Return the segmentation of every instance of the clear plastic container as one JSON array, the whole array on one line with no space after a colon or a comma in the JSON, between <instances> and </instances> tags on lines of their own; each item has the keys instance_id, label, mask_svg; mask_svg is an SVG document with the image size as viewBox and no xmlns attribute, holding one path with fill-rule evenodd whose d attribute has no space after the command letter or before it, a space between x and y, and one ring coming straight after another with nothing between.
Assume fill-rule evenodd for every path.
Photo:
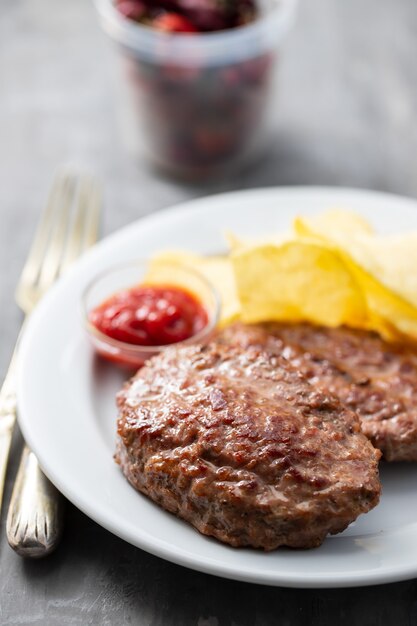
<instances>
[{"instance_id":1,"label":"clear plastic container","mask_svg":"<svg viewBox=\"0 0 417 626\"><path fill-rule=\"evenodd\" d=\"M185 178L198 178L210 176L244 163L265 145L271 109L275 110L273 99L278 53L284 37L292 22L295 10L296 0L260 0L260 17L252 24L229 30L196 34L164 33L124 18L110 0L95 0L103 29L119 47L127 94L124 104L124 123L131 147L136 154L147 155L152 161L171 173Z\"/></svg>"}]
</instances>

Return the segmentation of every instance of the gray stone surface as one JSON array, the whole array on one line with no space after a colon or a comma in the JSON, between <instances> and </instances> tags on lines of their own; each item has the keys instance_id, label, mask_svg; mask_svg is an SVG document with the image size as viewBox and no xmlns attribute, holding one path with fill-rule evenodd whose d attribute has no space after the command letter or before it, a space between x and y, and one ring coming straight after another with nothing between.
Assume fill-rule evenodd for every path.
<instances>
[{"instance_id":1,"label":"gray stone surface","mask_svg":"<svg viewBox=\"0 0 417 626\"><path fill-rule=\"evenodd\" d=\"M298 22L288 42L281 75L281 101L277 113L278 131L271 154L250 171L211 184L187 185L167 179L130 159L123 147L116 121L111 49L99 29L92 4L83 0L56 3L52 0L3 0L0 9L0 374L4 375L21 319L13 300L13 291L55 168L60 164L74 161L99 174L105 189L105 209L102 231L105 235L139 217L182 200L224 190L284 184L326 184L375 188L417 197L417 7L416 0L302 0ZM415 624L417 620L417 585L414 580L385 587L343 590L286 590L247 585L195 573L162 561L130 546L97 526L72 506L68 504L65 537L55 556L40 562L24 562L9 549L5 539L5 512L0 519L0 624L82 624L138 624L142 626L264 626L272 624L306 626ZM6 502L9 498L21 441L16 434L7 481Z\"/></svg>"}]
</instances>

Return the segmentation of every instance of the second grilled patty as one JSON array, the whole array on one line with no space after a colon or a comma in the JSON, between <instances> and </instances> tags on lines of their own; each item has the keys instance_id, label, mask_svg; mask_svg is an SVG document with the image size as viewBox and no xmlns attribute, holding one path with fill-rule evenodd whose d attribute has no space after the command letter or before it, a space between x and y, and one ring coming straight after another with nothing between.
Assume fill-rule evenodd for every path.
<instances>
[{"instance_id":1,"label":"second grilled patty","mask_svg":"<svg viewBox=\"0 0 417 626\"><path fill-rule=\"evenodd\" d=\"M375 333L343 327L335 328L320 327L307 324L292 324L271 323L262 325L233 325L220 334L219 340L246 348L250 345L267 346L279 351L315 387L325 393L329 393L339 398L343 404L358 414L363 432L382 453L386 461L417 461L417 353L410 347L386 342Z\"/></svg>"}]
</instances>

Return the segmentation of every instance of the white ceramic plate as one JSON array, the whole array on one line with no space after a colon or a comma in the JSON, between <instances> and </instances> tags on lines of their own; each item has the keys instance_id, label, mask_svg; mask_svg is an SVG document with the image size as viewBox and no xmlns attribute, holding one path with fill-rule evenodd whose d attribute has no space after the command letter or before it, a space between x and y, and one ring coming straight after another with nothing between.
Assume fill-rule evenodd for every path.
<instances>
[{"instance_id":1,"label":"white ceramic plate","mask_svg":"<svg viewBox=\"0 0 417 626\"><path fill-rule=\"evenodd\" d=\"M323 188L273 188L208 197L147 217L110 236L85 255L69 274L51 290L34 313L23 339L20 356L19 401L20 422L25 438L38 456L46 473L67 498L104 527L132 544L170 561L205 572L239 580L272 585L302 587L331 587L375 584L410 578L417 575L417 464L382 466L383 495L379 506L367 515L362 516L342 534L328 538L320 548L307 551L277 550L271 554L247 549L233 549L201 535L190 526L159 508L130 487L113 460L116 416L114 396L124 377L119 371L94 357L81 325L80 296L87 282L98 272L118 262L148 256L162 248L185 248L202 253L214 252L224 247L222 232L229 229L238 234L262 235L287 228L295 214L309 214L335 206L358 210L382 232L417 229L417 203L403 198L370 192Z\"/></svg>"}]
</instances>

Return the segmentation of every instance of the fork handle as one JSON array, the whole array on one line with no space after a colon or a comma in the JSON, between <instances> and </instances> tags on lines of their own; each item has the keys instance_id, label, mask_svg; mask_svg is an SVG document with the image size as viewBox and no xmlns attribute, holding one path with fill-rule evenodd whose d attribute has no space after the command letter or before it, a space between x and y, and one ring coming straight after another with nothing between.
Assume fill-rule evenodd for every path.
<instances>
[{"instance_id":1,"label":"fork handle","mask_svg":"<svg viewBox=\"0 0 417 626\"><path fill-rule=\"evenodd\" d=\"M14 412L9 412L7 413L3 413L0 417L0 512L1 512L4 487L6 474L6 470L12 438L13 430L16 420L16 416Z\"/></svg>"},{"instance_id":2,"label":"fork handle","mask_svg":"<svg viewBox=\"0 0 417 626\"><path fill-rule=\"evenodd\" d=\"M43 473L33 452L25 445L23 452L9 507L6 528L7 537L9 544L21 557L38 558L48 555L57 547L62 533L64 498Z\"/></svg>"},{"instance_id":3,"label":"fork handle","mask_svg":"<svg viewBox=\"0 0 417 626\"><path fill-rule=\"evenodd\" d=\"M0 513L1 508L8 460L11 444L14 426L16 422L16 410L17 404L15 390L16 364L16 350L13 355L5 378L0 391Z\"/></svg>"}]
</instances>

